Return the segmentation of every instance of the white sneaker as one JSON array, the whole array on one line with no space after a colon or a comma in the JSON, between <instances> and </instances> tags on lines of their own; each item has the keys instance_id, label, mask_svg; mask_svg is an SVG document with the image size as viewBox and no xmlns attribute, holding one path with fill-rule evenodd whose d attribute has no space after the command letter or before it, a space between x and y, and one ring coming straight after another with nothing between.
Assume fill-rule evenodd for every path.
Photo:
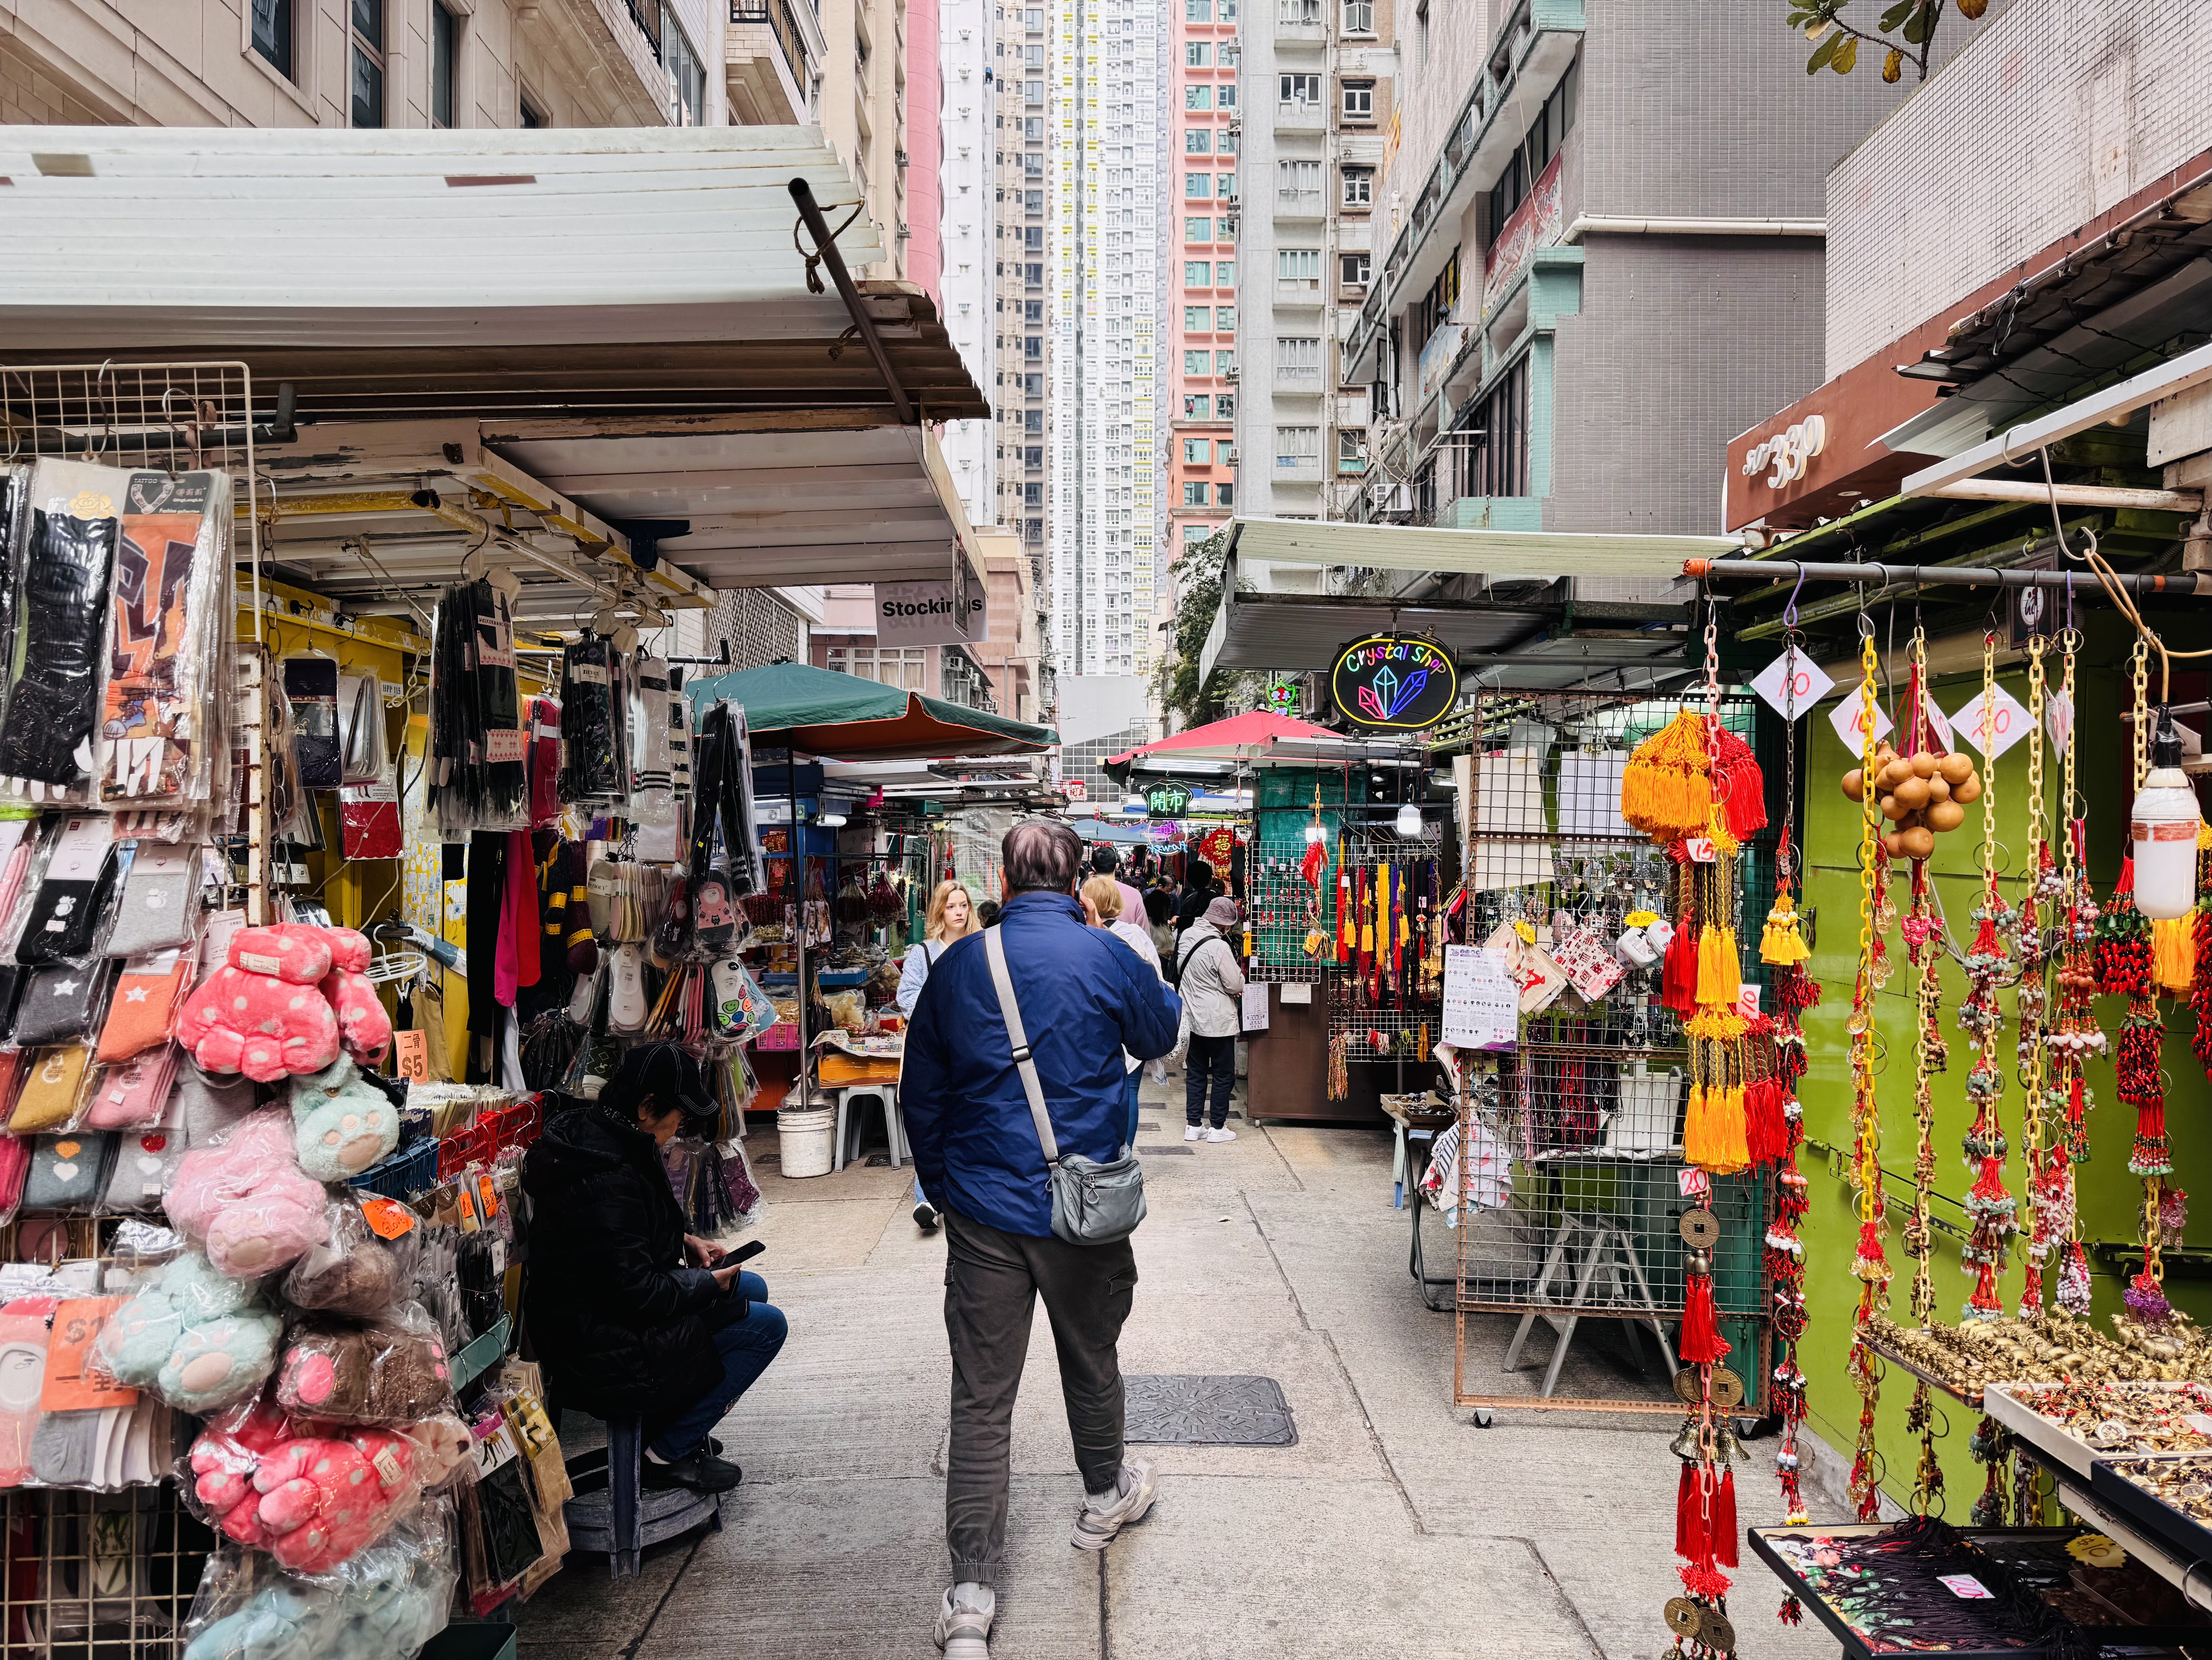
<instances>
[{"instance_id":1,"label":"white sneaker","mask_svg":"<svg viewBox=\"0 0 2212 1660\"><path fill-rule=\"evenodd\" d=\"M995 1611L995 1593L990 1587L963 1585L946 1590L934 1633L934 1641L950 1660L989 1660L988 1638Z\"/></svg>"},{"instance_id":2,"label":"white sneaker","mask_svg":"<svg viewBox=\"0 0 2212 1660\"><path fill-rule=\"evenodd\" d=\"M1203 1127L1200 1125L1189 1125L1186 1128L1184 1138L1186 1141L1196 1141L1203 1139L1205 1133Z\"/></svg>"},{"instance_id":3,"label":"white sneaker","mask_svg":"<svg viewBox=\"0 0 2212 1660\"><path fill-rule=\"evenodd\" d=\"M1208 1129L1205 1133L1205 1139L1208 1141L1216 1143L1231 1141L1237 1139L1237 1132L1224 1127Z\"/></svg>"},{"instance_id":4,"label":"white sneaker","mask_svg":"<svg viewBox=\"0 0 2212 1660\"><path fill-rule=\"evenodd\" d=\"M1099 1508L1088 1496L1078 1517L1072 1540L1073 1547L1083 1550L1102 1550L1115 1539L1121 1529L1140 1521L1148 1512L1156 1497L1157 1480L1153 1468L1145 1459L1131 1457L1125 1462L1117 1493Z\"/></svg>"}]
</instances>

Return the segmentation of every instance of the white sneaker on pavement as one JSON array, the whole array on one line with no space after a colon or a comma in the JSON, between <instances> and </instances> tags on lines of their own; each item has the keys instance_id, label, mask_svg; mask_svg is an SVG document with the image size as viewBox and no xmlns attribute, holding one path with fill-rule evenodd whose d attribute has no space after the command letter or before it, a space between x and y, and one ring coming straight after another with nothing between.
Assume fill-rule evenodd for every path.
<instances>
[{"instance_id":1,"label":"white sneaker on pavement","mask_svg":"<svg viewBox=\"0 0 2212 1660\"><path fill-rule=\"evenodd\" d=\"M937 1645L944 1651L947 1660L989 1660L988 1639L995 1612L995 1593L990 1587L963 1583L946 1591L934 1633Z\"/></svg>"},{"instance_id":2,"label":"white sneaker on pavement","mask_svg":"<svg viewBox=\"0 0 2212 1660\"><path fill-rule=\"evenodd\" d=\"M1184 1138L1186 1141L1195 1141L1202 1139L1205 1132L1202 1125L1187 1125Z\"/></svg>"},{"instance_id":3,"label":"white sneaker on pavement","mask_svg":"<svg viewBox=\"0 0 2212 1660\"><path fill-rule=\"evenodd\" d=\"M1237 1132L1224 1127L1208 1129L1204 1135L1207 1141L1216 1143L1231 1141L1237 1139Z\"/></svg>"},{"instance_id":4,"label":"white sneaker on pavement","mask_svg":"<svg viewBox=\"0 0 2212 1660\"><path fill-rule=\"evenodd\" d=\"M1157 1478L1152 1467L1143 1458L1128 1458L1124 1463L1117 1492L1103 1503L1087 1496L1075 1525L1071 1544L1079 1550L1103 1550L1124 1527L1139 1522L1148 1512L1156 1497Z\"/></svg>"}]
</instances>

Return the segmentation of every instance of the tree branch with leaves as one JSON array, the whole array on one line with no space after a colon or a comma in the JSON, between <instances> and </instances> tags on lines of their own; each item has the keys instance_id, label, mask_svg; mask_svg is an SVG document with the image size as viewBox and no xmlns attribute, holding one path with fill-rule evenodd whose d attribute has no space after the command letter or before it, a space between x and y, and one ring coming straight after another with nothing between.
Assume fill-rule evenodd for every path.
<instances>
[{"instance_id":1,"label":"tree branch with leaves","mask_svg":"<svg viewBox=\"0 0 2212 1660\"><path fill-rule=\"evenodd\" d=\"M1985 13L1990 0L1893 0L1872 28L1862 28L1841 16L1852 0L1790 0L1789 26L1802 31L1815 45L1806 66L1808 76L1826 70L1848 76L1856 68L1862 43L1883 52L1881 80L1891 84L1901 80L1905 65L1911 64L1920 80L1927 78L1937 28L1948 6L1969 21L1978 20Z\"/></svg>"}]
</instances>

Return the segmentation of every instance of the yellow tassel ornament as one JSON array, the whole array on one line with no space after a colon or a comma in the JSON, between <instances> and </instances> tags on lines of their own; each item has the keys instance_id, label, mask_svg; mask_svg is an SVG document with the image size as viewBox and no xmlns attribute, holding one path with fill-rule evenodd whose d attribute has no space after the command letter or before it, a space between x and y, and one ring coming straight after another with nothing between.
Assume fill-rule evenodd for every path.
<instances>
[{"instance_id":1,"label":"yellow tassel ornament","mask_svg":"<svg viewBox=\"0 0 2212 1660\"><path fill-rule=\"evenodd\" d=\"M1766 919L1760 944L1760 960L1772 965L1785 965L1806 960L1811 953L1802 934L1800 919L1796 912L1792 897L1786 891L1779 894Z\"/></svg>"},{"instance_id":2,"label":"yellow tassel ornament","mask_svg":"<svg viewBox=\"0 0 2212 1660\"><path fill-rule=\"evenodd\" d=\"M1624 772L1620 810L1626 822L1662 843L1705 833L1714 806L1703 716L1686 708L1670 723L1636 748Z\"/></svg>"}]
</instances>

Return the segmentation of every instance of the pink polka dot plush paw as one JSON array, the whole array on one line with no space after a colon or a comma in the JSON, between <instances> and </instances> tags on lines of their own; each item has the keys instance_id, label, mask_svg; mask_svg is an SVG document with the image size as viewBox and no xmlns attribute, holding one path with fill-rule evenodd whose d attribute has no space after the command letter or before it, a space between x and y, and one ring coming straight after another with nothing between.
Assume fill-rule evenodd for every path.
<instances>
[{"instance_id":1,"label":"pink polka dot plush paw","mask_svg":"<svg viewBox=\"0 0 2212 1660\"><path fill-rule=\"evenodd\" d=\"M335 1013L344 1053L367 1066L380 1061L391 1045L393 1034L389 1016L366 972L373 952L368 939L356 930L333 927L319 930L331 947L332 967L320 982L320 990Z\"/></svg>"}]
</instances>

